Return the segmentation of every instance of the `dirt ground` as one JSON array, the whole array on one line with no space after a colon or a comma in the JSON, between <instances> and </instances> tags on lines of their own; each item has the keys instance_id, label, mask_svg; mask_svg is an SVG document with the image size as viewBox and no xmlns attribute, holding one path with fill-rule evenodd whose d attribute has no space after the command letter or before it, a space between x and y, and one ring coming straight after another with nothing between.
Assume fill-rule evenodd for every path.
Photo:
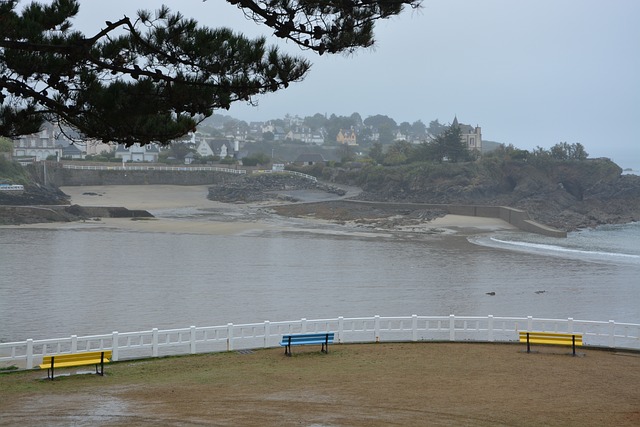
<instances>
[{"instance_id":1,"label":"dirt ground","mask_svg":"<svg viewBox=\"0 0 640 427\"><path fill-rule=\"evenodd\" d=\"M107 365L105 376L71 374L69 369L58 371L62 375L53 381L46 380L44 370L0 374L0 425L98 426L203 426L419 426L639 426L640 420L640 354L588 349L580 349L578 357L572 357L569 349L561 347L538 347L535 353L525 354L522 345L441 343L385 343L330 346L328 354L322 354L316 346L294 347L293 357L285 357L281 348L120 362Z\"/></svg>"}]
</instances>

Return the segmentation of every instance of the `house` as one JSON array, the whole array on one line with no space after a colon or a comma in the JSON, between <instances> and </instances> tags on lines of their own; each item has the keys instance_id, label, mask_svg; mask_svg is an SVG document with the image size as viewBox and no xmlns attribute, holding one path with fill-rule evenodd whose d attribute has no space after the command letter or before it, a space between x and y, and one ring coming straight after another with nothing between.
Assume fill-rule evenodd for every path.
<instances>
[{"instance_id":1,"label":"house","mask_svg":"<svg viewBox=\"0 0 640 427\"><path fill-rule=\"evenodd\" d=\"M57 133L53 124L49 123L45 123L44 127L40 132L28 135L21 136L16 140L14 140L14 146L13 157L18 158L31 158L37 161L46 160L49 156L54 156L59 159L62 155L63 146L67 145L71 142L61 133Z\"/></svg>"},{"instance_id":2,"label":"house","mask_svg":"<svg viewBox=\"0 0 640 427\"><path fill-rule=\"evenodd\" d=\"M340 144L351 145L357 145L357 139L355 131L352 129L346 130L340 129L336 137L336 142Z\"/></svg>"},{"instance_id":3,"label":"house","mask_svg":"<svg viewBox=\"0 0 640 427\"><path fill-rule=\"evenodd\" d=\"M75 145L74 144L70 144L62 149L62 158L67 159L84 159L86 154L85 152Z\"/></svg>"},{"instance_id":4,"label":"house","mask_svg":"<svg viewBox=\"0 0 640 427\"><path fill-rule=\"evenodd\" d=\"M195 159L195 156L193 152L190 152L186 154L184 158L184 164L185 164L189 165L193 163Z\"/></svg>"},{"instance_id":5,"label":"house","mask_svg":"<svg viewBox=\"0 0 640 427\"><path fill-rule=\"evenodd\" d=\"M61 128L51 122L46 122L40 132L34 134L26 135L20 137L14 141L14 156L18 158L30 158L36 161L46 160L49 156L54 156L58 159L62 157L78 159L83 158L87 155L94 155L113 151L113 146L101 142L96 140L85 140L82 135L71 129L67 128Z\"/></svg>"},{"instance_id":6,"label":"house","mask_svg":"<svg viewBox=\"0 0 640 427\"><path fill-rule=\"evenodd\" d=\"M129 147L119 144L116 149L115 154L115 158L121 158L123 163L130 162L148 162L155 163L158 161L159 153L159 147L155 144L147 144L142 146L137 143Z\"/></svg>"},{"instance_id":7,"label":"house","mask_svg":"<svg viewBox=\"0 0 640 427\"><path fill-rule=\"evenodd\" d=\"M229 156L233 156L234 152L234 145L231 141L227 139L207 138L202 138L197 145L196 150L200 156L205 157L218 157L222 159Z\"/></svg>"},{"instance_id":8,"label":"house","mask_svg":"<svg viewBox=\"0 0 640 427\"><path fill-rule=\"evenodd\" d=\"M322 155L318 153L303 153L298 156L294 162L295 164L305 166L311 166L315 164L322 163L326 163L326 161Z\"/></svg>"},{"instance_id":9,"label":"house","mask_svg":"<svg viewBox=\"0 0 640 427\"><path fill-rule=\"evenodd\" d=\"M287 133L283 127L281 126L275 126L273 132L275 142L276 141L284 141L286 137Z\"/></svg>"},{"instance_id":10,"label":"house","mask_svg":"<svg viewBox=\"0 0 640 427\"><path fill-rule=\"evenodd\" d=\"M285 140L295 141L299 141L303 142L307 144L322 145L324 142L324 136L319 132L312 132L311 128L305 127L297 127L290 130L286 135Z\"/></svg>"},{"instance_id":11,"label":"house","mask_svg":"<svg viewBox=\"0 0 640 427\"><path fill-rule=\"evenodd\" d=\"M469 150L476 150L480 153L482 150L482 141L481 128L477 126L475 128L469 125L461 124L457 121L457 116L455 116L453 121L452 126L459 126L461 135L461 139L465 144Z\"/></svg>"},{"instance_id":12,"label":"house","mask_svg":"<svg viewBox=\"0 0 640 427\"><path fill-rule=\"evenodd\" d=\"M82 151L84 151L85 155L99 155L104 153L108 153L112 152L114 148L113 145L103 143L97 140L85 140L80 142L78 141L74 141L73 144L78 147Z\"/></svg>"}]
</instances>

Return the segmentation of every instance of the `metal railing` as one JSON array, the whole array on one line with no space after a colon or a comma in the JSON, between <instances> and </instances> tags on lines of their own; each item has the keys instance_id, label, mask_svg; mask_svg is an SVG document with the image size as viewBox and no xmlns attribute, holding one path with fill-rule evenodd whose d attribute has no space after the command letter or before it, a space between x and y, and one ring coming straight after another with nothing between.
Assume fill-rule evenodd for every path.
<instances>
[{"instance_id":1,"label":"metal railing","mask_svg":"<svg viewBox=\"0 0 640 427\"><path fill-rule=\"evenodd\" d=\"M350 343L418 341L489 342L518 342L518 330L572 333L582 333L584 346L640 350L640 324L569 319L551 319L526 317L466 316L418 316L382 317L377 315L372 317L347 318L343 317L326 319L283 321L200 327L193 326L185 328L161 330L155 328L151 330L125 333L114 332L110 334L37 340L29 339L20 342L0 343L0 364L16 366L20 369L31 369L41 363L43 355L51 355L112 349L112 360L117 360L262 348L278 347L282 335L293 333L320 332L335 332L337 343Z\"/></svg>"}]
</instances>

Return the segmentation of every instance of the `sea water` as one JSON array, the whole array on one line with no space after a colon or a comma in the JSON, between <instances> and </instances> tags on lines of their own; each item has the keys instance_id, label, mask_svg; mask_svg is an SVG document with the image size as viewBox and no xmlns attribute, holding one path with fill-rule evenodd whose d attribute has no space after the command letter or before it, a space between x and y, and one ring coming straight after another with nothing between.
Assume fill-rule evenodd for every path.
<instances>
[{"instance_id":1,"label":"sea water","mask_svg":"<svg viewBox=\"0 0 640 427\"><path fill-rule=\"evenodd\" d=\"M366 316L439 315L526 316L640 323L640 224L605 226L572 233L565 239L550 238L526 233L505 231L469 237L412 233L375 233L340 226L292 227L289 220L283 220L283 228L232 235L208 235L156 232L132 232L110 229L58 229L0 228L0 342L144 330L284 320Z\"/></svg>"}]
</instances>

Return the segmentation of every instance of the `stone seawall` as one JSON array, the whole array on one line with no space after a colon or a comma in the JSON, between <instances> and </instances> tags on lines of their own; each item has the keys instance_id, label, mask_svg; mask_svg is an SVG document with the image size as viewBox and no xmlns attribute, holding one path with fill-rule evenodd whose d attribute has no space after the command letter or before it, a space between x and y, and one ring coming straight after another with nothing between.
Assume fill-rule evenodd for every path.
<instances>
[{"instance_id":1,"label":"stone seawall","mask_svg":"<svg viewBox=\"0 0 640 427\"><path fill-rule=\"evenodd\" d=\"M501 219L518 228L524 231L554 237L563 238L567 238L567 232L550 227L532 220L527 212L522 210L501 206L458 205L436 204L402 203L383 203L387 206L401 208L406 207L426 209L443 210L450 214L466 216L472 216ZM382 202L372 202L352 200L345 199L344 201L367 204L376 203L380 204Z\"/></svg>"},{"instance_id":2,"label":"stone seawall","mask_svg":"<svg viewBox=\"0 0 640 427\"><path fill-rule=\"evenodd\" d=\"M43 184L51 184L59 187L66 186L126 185L207 185L224 183L237 177L237 175L225 172L206 170L194 170L195 168L180 170L162 170L161 166L156 169L152 166L145 166L144 170L123 169L120 165L114 166L110 170L108 166L100 170L72 169L63 168L61 163L47 161L46 170L42 167L37 170L37 180Z\"/></svg>"}]
</instances>

